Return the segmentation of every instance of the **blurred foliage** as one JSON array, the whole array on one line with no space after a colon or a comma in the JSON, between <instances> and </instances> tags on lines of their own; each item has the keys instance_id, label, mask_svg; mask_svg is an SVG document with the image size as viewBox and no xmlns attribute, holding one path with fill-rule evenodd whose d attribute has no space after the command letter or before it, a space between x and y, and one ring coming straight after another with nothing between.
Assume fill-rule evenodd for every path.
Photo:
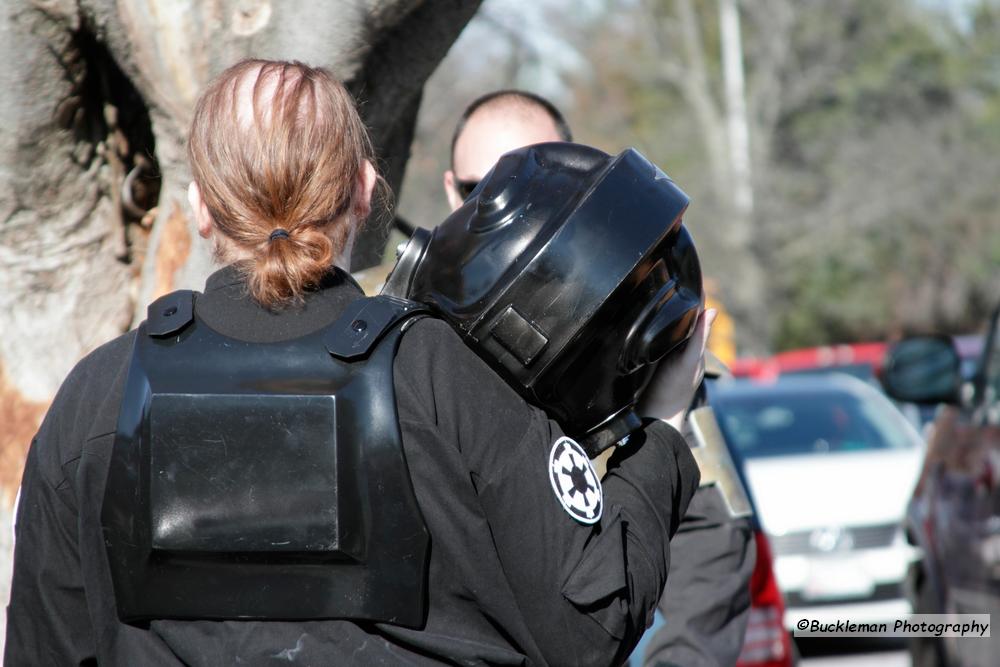
<instances>
[{"instance_id":1,"label":"blurred foliage","mask_svg":"<svg viewBox=\"0 0 1000 667\"><path fill-rule=\"evenodd\" d=\"M783 110L774 138L773 158L761 180L769 198L770 265L778 269L770 288L778 302L785 304L775 319L774 342L777 347L884 338L915 330L971 331L983 322L1000 294L1000 210L996 187L998 181L996 104L1000 98L1000 77L996 65L998 39L996 6L981 4L964 30L913 4L898 0L875 3L829 3L808 19L829 26L842 26L835 38L848 48L827 89Z\"/></svg>"},{"instance_id":2,"label":"blurred foliage","mask_svg":"<svg viewBox=\"0 0 1000 667\"><path fill-rule=\"evenodd\" d=\"M740 3L755 195L751 241L733 244L735 219L718 153L726 128L712 113L724 114L717 1L711 0L612 0L587 2L588 11L568 11L574 2L547 0L549 47L536 48L530 30L522 30L501 0L486 0L474 43L461 39L427 91L435 108L424 112L411 169L421 170L421 150L437 156L427 174L407 176L429 198L440 197L440 171L447 163L447 144L454 121L469 99L494 87L521 86L552 97L566 112L578 140L615 152L632 144L667 171L694 199L686 221L696 238L706 272L720 285L722 298L740 321L748 312L763 313L769 326L744 346L778 348L890 338L912 331L976 331L1000 296L1000 0L961 3L958 9L941 0L754 0ZM753 269L763 272L762 299L738 289ZM575 68L560 56L556 76L540 76L558 53L575 55ZM513 46L484 54L482 46L486 34ZM403 208L416 199L404 190Z\"/></svg>"}]
</instances>

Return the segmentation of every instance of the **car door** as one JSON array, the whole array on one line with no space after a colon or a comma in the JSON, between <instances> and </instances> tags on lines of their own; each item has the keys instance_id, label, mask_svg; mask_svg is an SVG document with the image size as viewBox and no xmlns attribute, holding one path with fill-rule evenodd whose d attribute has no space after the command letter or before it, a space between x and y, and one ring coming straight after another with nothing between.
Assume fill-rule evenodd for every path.
<instances>
[{"instance_id":1,"label":"car door","mask_svg":"<svg viewBox=\"0 0 1000 667\"><path fill-rule=\"evenodd\" d=\"M989 613L1000 619L1000 333L998 329L999 308L993 317L973 386L973 397L962 408L950 407L938 417L934 437L943 455L935 480L935 490L932 510L938 565L942 568L945 581L945 611L956 613ZM948 640L947 649L956 665L990 664L989 654L985 653L987 642Z\"/></svg>"}]
</instances>

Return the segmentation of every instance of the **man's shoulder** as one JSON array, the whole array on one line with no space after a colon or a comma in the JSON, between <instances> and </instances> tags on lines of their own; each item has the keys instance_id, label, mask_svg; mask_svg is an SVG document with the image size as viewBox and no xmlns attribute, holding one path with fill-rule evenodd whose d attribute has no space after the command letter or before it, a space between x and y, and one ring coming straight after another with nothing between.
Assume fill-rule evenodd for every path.
<instances>
[{"instance_id":1,"label":"man's shoulder","mask_svg":"<svg viewBox=\"0 0 1000 667\"><path fill-rule=\"evenodd\" d=\"M464 348L465 344L449 323L439 317L429 316L417 318L414 322L407 327L401 344L401 348L411 347L426 351L454 349L459 347Z\"/></svg>"},{"instance_id":2,"label":"man's shoulder","mask_svg":"<svg viewBox=\"0 0 1000 667\"><path fill-rule=\"evenodd\" d=\"M70 372L60 388L49 410L40 432L41 438L58 443L58 456L60 465L78 455L78 450L87 437L95 433L105 433L114 430L121 393L136 333L133 329L121 335L95 349L78 362Z\"/></svg>"},{"instance_id":3,"label":"man's shoulder","mask_svg":"<svg viewBox=\"0 0 1000 667\"><path fill-rule=\"evenodd\" d=\"M435 415L435 422L445 413L461 411L487 414L489 405L504 406L513 410L525 410L527 406L517 392L463 341L459 334L446 321L428 316L413 323L403 337L394 367L397 391L404 400L412 398Z\"/></svg>"},{"instance_id":4,"label":"man's shoulder","mask_svg":"<svg viewBox=\"0 0 1000 667\"><path fill-rule=\"evenodd\" d=\"M71 390L88 389L99 390L102 386L110 385L121 372L129 359L137 333L135 328L101 345L82 358L69 373L59 393L79 393ZM86 392L82 398L98 398L101 396L93 396Z\"/></svg>"},{"instance_id":5,"label":"man's shoulder","mask_svg":"<svg viewBox=\"0 0 1000 667\"><path fill-rule=\"evenodd\" d=\"M500 378L495 371L469 346L448 322L436 317L423 317L415 321L407 328L400 345L396 363L396 370L405 372L414 371L427 376L439 376L443 379L456 380L461 375L485 376L491 380Z\"/></svg>"},{"instance_id":6,"label":"man's shoulder","mask_svg":"<svg viewBox=\"0 0 1000 667\"><path fill-rule=\"evenodd\" d=\"M439 375L446 376L442 371L447 367L454 365L471 353L459 336L446 321L433 317L420 317L407 326L401 340L394 365L395 375L410 384L424 388Z\"/></svg>"},{"instance_id":7,"label":"man's shoulder","mask_svg":"<svg viewBox=\"0 0 1000 667\"><path fill-rule=\"evenodd\" d=\"M54 489L61 484L66 473L65 466L79 459L89 438L95 435L107 435L115 430L121 392L136 331L129 331L98 347L77 362L64 380L49 407L30 448L28 462Z\"/></svg>"}]
</instances>

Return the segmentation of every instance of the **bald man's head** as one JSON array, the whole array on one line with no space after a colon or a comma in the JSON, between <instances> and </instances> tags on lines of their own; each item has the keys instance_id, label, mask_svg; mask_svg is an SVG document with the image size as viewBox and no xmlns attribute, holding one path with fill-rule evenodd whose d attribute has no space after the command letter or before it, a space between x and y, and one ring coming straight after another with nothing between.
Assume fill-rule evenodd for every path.
<instances>
[{"instance_id":1,"label":"bald man's head","mask_svg":"<svg viewBox=\"0 0 1000 667\"><path fill-rule=\"evenodd\" d=\"M444 188L453 211L459 208L476 183L480 181L504 153L532 144L555 141L572 141L570 131L561 114L551 103L533 94L507 90L489 94L474 101L464 112L453 136L451 158L452 168L444 173Z\"/></svg>"}]
</instances>

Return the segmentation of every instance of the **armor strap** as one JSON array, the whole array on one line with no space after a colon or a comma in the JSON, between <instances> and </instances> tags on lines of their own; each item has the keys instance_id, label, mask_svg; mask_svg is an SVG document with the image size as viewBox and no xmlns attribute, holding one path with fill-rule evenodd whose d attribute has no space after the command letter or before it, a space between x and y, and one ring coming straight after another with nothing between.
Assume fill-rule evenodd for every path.
<instances>
[{"instance_id":1,"label":"armor strap","mask_svg":"<svg viewBox=\"0 0 1000 667\"><path fill-rule=\"evenodd\" d=\"M430 311L425 305L405 299L386 295L358 299L351 303L334 325L330 327L324 339L327 349L332 356L347 361L359 359L367 356L383 335L401 321L418 314L425 314Z\"/></svg>"}]
</instances>

